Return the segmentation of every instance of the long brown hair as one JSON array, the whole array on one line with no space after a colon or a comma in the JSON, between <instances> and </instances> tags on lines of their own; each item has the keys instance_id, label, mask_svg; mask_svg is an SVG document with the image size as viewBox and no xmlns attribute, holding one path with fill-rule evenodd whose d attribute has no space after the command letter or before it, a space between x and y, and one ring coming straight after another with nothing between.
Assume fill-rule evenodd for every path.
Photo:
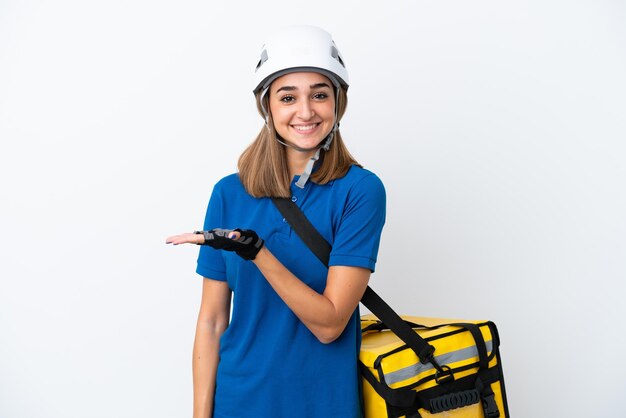
<instances>
[{"instance_id":1,"label":"long brown hair","mask_svg":"<svg viewBox=\"0 0 626 418\"><path fill-rule=\"evenodd\" d=\"M248 146L241 155L238 162L239 175L243 185L248 193L255 197L291 197L290 185L291 181L287 164L285 146L276 141L276 134L269 106L268 94L263 97L264 104L262 108L260 93L256 95L257 108L261 116L265 117L263 109L267 109L267 123L261 130L252 144ZM322 151L318 169L310 176L310 181L320 184L325 184L335 179L343 177L352 165L359 165L347 149L338 130L337 130L328 151ZM343 88L339 88L337 99L337 117L339 122L344 114L347 106L347 94Z\"/></svg>"}]
</instances>

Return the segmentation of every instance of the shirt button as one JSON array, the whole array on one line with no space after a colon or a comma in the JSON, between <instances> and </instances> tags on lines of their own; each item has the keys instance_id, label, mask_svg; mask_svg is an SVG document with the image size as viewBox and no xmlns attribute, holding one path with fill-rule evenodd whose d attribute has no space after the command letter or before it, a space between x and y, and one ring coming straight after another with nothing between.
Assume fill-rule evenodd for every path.
<instances>
[{"instance_id":1,"label":"shirt button","mask_svg":"<svg viewBox=\"0 0 626 418\"><path fill-rule=\"evenodd\" d=\"M284 218L281 220L286 223L288 221Z\"/></svg>"},{"instance_id":2,"label":"shirt button","mask_svg":"<svg viewBox=\"0 0 626 418\"><path fill-rule=\"evenodd\" d=\"M296 202L297 201L297 197L296 196L292 196L291 199L292 202Z\"/></svg>"}]
</instances>

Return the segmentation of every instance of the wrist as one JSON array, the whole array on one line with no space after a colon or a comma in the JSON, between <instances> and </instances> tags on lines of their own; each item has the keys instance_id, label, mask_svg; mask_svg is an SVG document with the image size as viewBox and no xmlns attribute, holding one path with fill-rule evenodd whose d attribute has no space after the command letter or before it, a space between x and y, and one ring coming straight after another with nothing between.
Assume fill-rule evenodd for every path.
<instances>
[{"instance_id":1,"label":"wrist","mask_svg":"<svg viewBox=\"0 0 626 418\"><path fill-rule=\"evenodd\" d=\"M198 235L200 235L200 237L198 237L198 241L194 242L198 245L203 245L211 238L207 235L211 233L208 231L193 231L193 234Z\"/></svg>"},{"instance_id":2,"label":"wrist","mask_svg":"<svg viewBox=\"0 0 626 418\"><path fill-rule=\"evenodd\" d=\"M265 260L267 259L268 255L270 255L271 254L265 245L263 245L256 255L254 259L250 260L256 264L261 263Z\"/></svg>"}]
</instances>

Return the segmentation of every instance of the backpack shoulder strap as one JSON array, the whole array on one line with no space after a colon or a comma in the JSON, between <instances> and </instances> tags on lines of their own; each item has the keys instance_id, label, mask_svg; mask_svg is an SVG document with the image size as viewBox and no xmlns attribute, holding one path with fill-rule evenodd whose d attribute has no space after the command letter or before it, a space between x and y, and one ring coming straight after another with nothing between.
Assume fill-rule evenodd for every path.
<instances>
[{"instance_id":1,"label":"backpack shoulder strap","mask_svg":"<svg viewBox=\"0 0 626 418\"><path fill-rule=\"evenodd\" d=\"M433 358L434 348L422 338L377 294L368 286L361 300L362 303L384 323L400 338L411 347L423 364L431 362L435 368L440 369ZM296 204L287 198L272 198L273 203L298 235L324 265L328 267L329 260L332 247L312 224Z\"/></svg>"}]
</instances>

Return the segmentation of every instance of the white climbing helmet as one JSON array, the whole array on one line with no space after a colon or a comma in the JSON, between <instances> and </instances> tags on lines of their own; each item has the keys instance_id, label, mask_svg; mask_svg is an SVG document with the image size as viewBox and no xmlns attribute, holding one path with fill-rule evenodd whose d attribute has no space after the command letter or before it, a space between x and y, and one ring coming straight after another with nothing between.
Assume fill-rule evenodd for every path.
<instances>
[{"instance_id":1,"label":"white climbing helmet","mask_svg":"<svg viewBox=\"0 0 626 418\"><path fill-rule=\"evenodd\" d=\"M344 64L343 59L330 34L324 30L315 26L302 25L286 27L277 32L263 45L259 60L255 71L253 92L256 94L267 89L274 80L283 75L294 72L305 71L318 72L328 77L336 87L348 88L348 74Z\"/></svg>"}]
</instances>

